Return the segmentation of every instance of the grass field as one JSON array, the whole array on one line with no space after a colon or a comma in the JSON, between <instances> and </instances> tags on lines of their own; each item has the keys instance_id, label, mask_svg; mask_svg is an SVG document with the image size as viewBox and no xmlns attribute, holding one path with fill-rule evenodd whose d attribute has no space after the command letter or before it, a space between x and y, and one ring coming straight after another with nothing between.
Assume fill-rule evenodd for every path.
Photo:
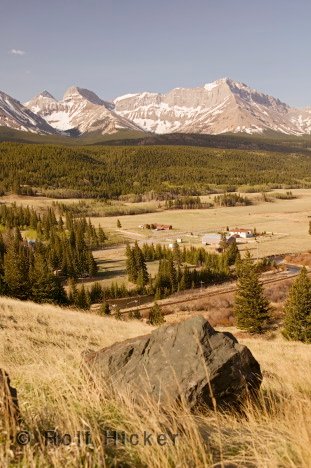
<instances>
[{"instance_id":1,"label":"grass field","mask_svg":"<svg viewBox=\"0 0 311 468\"><path fill-rule=\"evenodd\" d=\"M81 353L89 348L94 350L131 337L149 333L153 328L138 321L122 322L89 314L0 298L0 368L4 368L10 373L13 383L18 389L20 406L23 417L22 429L30 431L32 443L24 448L9 444L5 434L0 432L0 466L39 467L65 467L82 466L88 468L99 466L117 466L144 467L166 468L174 466L187 467L206 467L219 466L286 468L300 467L308 468L311 457L311 432L310 428L311 408L311 346L286 342L279 336L269 340L262 338L251 338L240 332L239 340L248 346L260 363L264 377L259 403L246 406L246 416L208 412L201 414L190 414L186 408L172 405L169 412L160 412L157 406L150 403L148 407L136 406L125 398L107 388L103 382L95 381L91 384L81 365L82 359ZM177 445L123 446L113 450L103 447L100 437L103 426L140 434L145 430L157 434L169 429L180 434ZM79 447L76 442L68 446L46 446L38 436L42 431L56 428L62 434L89 430L92 435L92 445L83 444Z\"/></svg>"},{"instance_id":2,"label":"grass field","mask_svg":"<svg viewBox=\"0 0 311 468\"><path fill-rule=\"evenodd\" d=\"M168 242L180 237L187 243L200 243L202 234L209 232L216 232L227 227L232 228L239 227L252 228L256 227L258 232L274 233L273 235L260 238L259 243L259 256L305 251L311 249L311 238L308 232L311 213L311 189L291 191L298 197L292 200L276 200L272 202L260 203L249 206L235 207L222 207L204 210L175 210L132 216L122 216L121 221L123 231L130 236L140 235L150 239L155 242L164 240ZM174 230L165 232L151 232L140 229L139 224L156 223L172 224ZM101 224L104 229L115 229L116 223L116 218L91 218L94 224ZM247 246L257 254L257 245L252 241ZM191 232L195 236L188 236ZM259 194L252 194L254 197Z\"/></svg>"},{"instance_id":3,"label":"grass field","mask_svg":"<svg viewBox=\"0 0 311 468\"><path fill-rule=\"evenodd\" d=\"M311 189L304 189L291 190L296 198L289 200L276 199L272 202L266 202L260 201L260 194L256 193L247 194L253 201L253 205L240 207L223 207L201 210L179 210L161 211L145 214L115 217L94 217L90 219L95 226L101 225L109 236L106 249L93 252L101 273L97 280L107 287L113 282L123 283L129 286L125 269L125 250L124 243L128 241L133 242L137 240L140 244L147 242L162 243L166 244L173 243L177 238L181 238L184 245L190 245L201 246L201 238L204 233L217 231L237 227L256 228L258 232L267 232L266 236L259 237L257 243L252 239L246 242L241 240L238 248L242 251L249 248L254 257L260 256L306 252L311 249L311 237L308 233L311 213ZM56 201L68 204L78 203L79 199L55 200L42 197L31 197L11 195L0 198L0 202L9 203L15 202L24 206L33 206L36 210L45 209ZM151 231L139 228L139 225L148 223L173 224L173 231ZM136 208L140 206L157 209L157 202L146 203L125 203L125 205ZM157 269L157 263L148 265L149 271L153 276ZM204 201L212 201L213 196L202 197ZM117 218L121 221L122 227L117 229Z\"/></svg>"}]
</instances>

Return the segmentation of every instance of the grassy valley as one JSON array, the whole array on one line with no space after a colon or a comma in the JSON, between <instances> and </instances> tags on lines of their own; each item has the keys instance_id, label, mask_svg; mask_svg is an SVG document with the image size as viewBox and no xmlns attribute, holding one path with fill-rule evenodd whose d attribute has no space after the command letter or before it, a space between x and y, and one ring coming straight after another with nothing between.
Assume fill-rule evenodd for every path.
<instances>
[{"instance_id":1,"label":"grassy valley","mask_svg":"<svg viewBox=\"0 0 311 468\"><path fill-rule=\"evenodd\" d=\"M307 140L274 140L272 150L267 140L232 137L229 148L164 145L160 136L161 145L104 145L64 146L55 141L22 144L14 142L0 143L0 367L7 371L18 390L22 420L21 428L29 432L32 442L22 449L0 429L0 466L112 466L155 467L184 466L307 467L310 459L310 435L311 349L309 344L285 339L283 334L288 296L303 265L307 279L310 275L311 162ZM84 354L134 337L148 334L162 322L177 323L195 315L203 315L215 328L233 333L241 343L247 345L261 365L263 382L258 401L247 402L241 413L204 410L191 413L187 407L171 402L169 411L163 413L152 400L147 407L135 403L93 375L91 380L83 365ZM252 256L248 264L249 277L254 270L270 309L269 320L255 331L242 329L236 313L235 299L242 275L241 265L246 265L248 253ZM179 444L104 447L101 432L108 429L140 434L147 430L157 435L167 429L180 434ZM80 444L75 438L70 445L47 446L41 435L48 429L74 435L90 431L93 440ZM220 237L220 244L203 243L204 235ZM227 240L235 230L240 232L231 247ZM225 140L211 138L208 144L223 145ZM156 306L160 312L157 320L151 320ZM243 238L243 230L252 232L251 238Z\"/></svg>"}]
</instances>

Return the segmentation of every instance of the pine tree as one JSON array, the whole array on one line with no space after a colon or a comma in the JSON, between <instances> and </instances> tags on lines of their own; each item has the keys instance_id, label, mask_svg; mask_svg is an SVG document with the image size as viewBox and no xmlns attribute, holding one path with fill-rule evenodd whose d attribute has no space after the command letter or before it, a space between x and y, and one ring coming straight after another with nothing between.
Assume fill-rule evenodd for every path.
<instances>
[{"instance_id":1,"label":"pine tree","mask_svg":"<svg viewBox=\"0 0 311 468\"><path fill-rule=\"evenodd\" d=\"M228 245L226 234L227 233L222 232L221 234L221 238L219 244L219 248L221 251L225 251L227 249Z\"/></svg>"},{"instance_id":2,"label":"pine tree","mask_svg":"<svg viewBox=\"0 0 311 468\"><path fill-rule=\"evenodd\" d=\"M101 247L103 247L105 242L107 239L107 237L101 226L99 224L98 231L98 236L99 242Z\"/></svg>"},{"instance_id":3,"label":"pine tree","mask_svg":"<svg viewBox=\"0 0 311 468\"><path fill-rule=\"evenodd\" d=\"M48 265L45 256L40 252L36 252L34 258L34 264L31 270L30 278L31 282L31 298L36 302L42 303L43 302L50 302L60 304L66 304L66 297L65 292L60 281L58 277L53 274Z\"/></svg>"},{"instance_id":4,"label":"pine tree","mask_svg":"<svg viewBox=\"0 0 311 468\"><path fill-rule=\"evenodd\" d=\"M91 251L87 251L87 259L88 273L90 277L94 277L97 274L98 268Z\"/></svg>"},{"instance_id":5,"label":"pine tree","mask_svg":"<svg viewBox=\"0 0 311 468\"><path fill-rule=\"evenodd\" d=\"M137 279L136 281L138 285L142 288L148 283L149 279L149 277L146 262L143 254L142 251L138 245L137 241L136 240L135 245L133 250L135 266L137 274Z\"/></svg>"},{"instance_id":6,"label":"pine tree","mask_svg":"<svg viewBox=\"0 0 311 468\"><path fill-rule=\"evenodd\" d=\"M30 258L30 253L27 247L21 244L19 234L15 232L15 237L12 238L7 247L7 250L4 256L4 281L6 285L8 295L21 299L28 299L30 295L30 282L29 278Z\"/></svg>"},{"instance_id":7,"label":"pine tree","mask_svg":"<svg viewBox=\"0 0 311 468\"><path fill-rule=\"evenodd\" d=\"M239 262L238 271L237 270L238 278L237 291L235 297L235 312L237 319L237 324L239 328L246 330L252 333L262 333L264 330L269 319L270 313L270 308L268 300L264 297L263 288L259 280L259 275L255 268L253 260L249 252L247 252L245 258Z\"/></svg>"},{"instance_id":8,"label":"pine tree","mask_svg":"<svg viewBox=\"0 0 311 468\"><path fill-rule=\"evenodd\" d=\"M129 281L135 283L136 283L138 275L138 273L134 256L134 253L129 244L127 244L126 249L126 268L128 276Z\"/></svg>"},{"instance_id":9,"label":"pine tree","mask_svg":"<svg viewBox=\"0 0 311 468\"><path fill-rule=\"evenodd\" d=\"M75 305L80 309L84 310L88 310L90 307L90 299L88 291L87 292L83 283L82 286L78 291Z\"/></svg>"},{"instance_id":10,"label":"pine tree","mask_svg":"<svg viewBox=\"0 0 311 468\"><path fill-rule=\"evenodd\" d=\"M171 289L172 294L173 292L177 291L178 282L177 281L177 272L175 268L174 263L172 258L171 257L168 261L168 273L170 281Z\"/></svg>"},{"instance_id":11,"label":"pine tree","mask_svg":"<svg viewBox=\"0 0 311 468\"><path fill-rule=\"evenodd\" d=\"M101 306L100 311L102 315L109 315L111 314L111 310L109 305L106 301L101 304Z\"/></svg>"},{"instance_id":12,"label":"pine tree","mask_svg":"<svg viewBox=\"0 0 311 468\"><path fill-rule=\"evenodd\" d=\"M103 300L103 289L100 283L98 282L93 283L90 290L90 298L92 303L97 303Z\"/></svg>"},{"instance_id":13,"label":"pine tree","mask_svg":"<svg viewBox=\"0 0 311 468\"><path fill-rule=\"evenodd\" d=\"M120 310L119 306L116 306L114 310L114 314L113 314L116 319L119 320L123 320L123 317Z\"/></svg>"},{"instance_id":14,"label":"pine tree","mask_svg":"<svg viewBox=\"0 0 311 468\"><path fill-rule=\"evenodd\" d=\"M285 305L285 317L283 334L287 339L300 341L310 343L311 341L311 282L307 274L307 269L303 267L298 277L293 284L289 292L289 295Z\"/></svg>"},{"instance_id":15,"label":"pine tree","mask_svg":"<svg viewBox=\"0 0 311 468\"><path fill-rule=\"evenodd\" d=\"M177 265L180 266L182 262L181 260L182 258L180 247L178 243L176 242L175 241L173 248L173 258Z\"/></svg>"},{"instance_id":16,"label":"pine tree","mask_svg":"<svg viewBox=\"0 0 311 468\"><path fill-rule=\"evenodd\" d=\"M186 265L182 274L181 279L179 283L179 290L181 291L186 290L191 288L191 278L188 266Z\"/></svg>"},{"instance_id":17,"label":"pine tree","mask_svg":"<svg viewBox=\"0 0 311 468\"><path fill-rule=\"evenodd\" d=\"M156 302L149 312L149 318L148 323L155 326L162 325L165 321L164 316L160 307L157 302Z\"/></svg>"},{"instance_id":18,"label":"pine tree","mask_svg":"<svg viewBox=\"0 0 311 468\"><path fill-rule=\"evenodd\" d=\"M240 257L240 255L238 247L236 241L235 241L226 248L225 254L227 261L228 265L234 265L239 257Z\"/></svg>"},{"instance_id":19,"label":"pine tree","mask_svg":"<svg viewBox=\"0 0 311 468\"><path fill-rule=\"evenodd\" d=\"M74 278L69 278L68 283L68 300L70 304L76 304L77 301L78 291L75 280Z\"/></svg>"}]
</instances>

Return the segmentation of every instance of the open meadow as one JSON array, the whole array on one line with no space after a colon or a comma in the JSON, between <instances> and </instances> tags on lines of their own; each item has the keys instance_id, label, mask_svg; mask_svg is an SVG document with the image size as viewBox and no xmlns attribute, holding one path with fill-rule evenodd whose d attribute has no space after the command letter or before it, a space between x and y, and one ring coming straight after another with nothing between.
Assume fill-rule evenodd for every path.
<instances>
[{"instance_id":1,"label":"open meadow","mask_svg":"<svg viewBox=\"0 0 311 468\"><path fill-rule=\"evenodd\" d=\"M220 207L203 210L170 210L161 212L130 216L124 216L120 218L123 232L137 239L147 239L154 242L162 241L171 242L180 236L185 244L200 244L202 235L209 232L217 232L221 230L225 230L227 226L231 229L236 227L253 229L255 227L258 233L265 232L269 235L259 238L259 256L263 256L305 251L311 248L311 239L308 232L311 213L311 189L306 189L291 190L297 198L290 200L282 200L276 199L272 202L256 202L251 206ZM173 231L163 232L150 232L140 229L139 225L157 223L169 224L173 225ZM102 218L92 218L92 222L110 230L116 229L116 218L106 217ZM257 245L251 240L248 246L257 255ZM253 198L259 195L253 193Z\"/></svg>"},{"instance_id":2,"label":"open meadow","mask_svg":"<svg viewBox=\"0 0 311 468\"><path fill-rule=\"evenodd\" d=\"M311 213L311 189L292 189L294 199L276 199L267 194L269 201L264 203L261 194L255 193L247 194L254 204L247 206L225 207L215 207L208 209L164 210L163 204L155 202L143 203L126 203L122 205L136 209L141 205L155 211L150 213L119 216L98 216L90 218L95 227L100 225L108 235L108 241L105 249L94 251L94 257L99 267L99 276L95 279L106 286L114 282L130 286L127 279L125 259L125 242L151 243L168 245L180 238L183 245L201 246L201 239L204 234L222 231L227 229L242 228L256 229L258 234L265 231L266 235L257 237L257 242L253 239L238 239L238 245L241 252L248 248L255 258L264 256L306 252L311 249L311 238L309 232L309 224ZM2 203L34 207L38 211L43 210L58 203L63 203L69 206L79 204L79 199L62 200L43 197L34 197L10 195L0 198ZM151 223L170 224L174 227L169 231L159 231L143 229L138 226ZM157 272L158 262L153 262L148 264L149 273L153 275ZM213 202L213 195L201 197L203 202ZM90 206L106 206L104 202L90 201ZM117 227L118 218L121 223L121 227ZM287 190L278 190L277 192L285 193ZM86 283L92 284L93 280Z\"/></svg>"}]
</instances>

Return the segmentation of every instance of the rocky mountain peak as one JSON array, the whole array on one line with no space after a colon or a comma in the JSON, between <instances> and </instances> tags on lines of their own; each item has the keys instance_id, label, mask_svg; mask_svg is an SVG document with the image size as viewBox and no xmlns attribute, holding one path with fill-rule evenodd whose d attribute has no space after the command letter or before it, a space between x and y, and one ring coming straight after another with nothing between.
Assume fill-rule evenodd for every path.
<instances>
[{"instance_id":1,"label":"rocky mountain peak","mask_svg":"<svg viewBox=\"0 0 311 468\"><path fill-rule=\"evenodd\" d=\"M56 101L56 100L52 94L51 94L46 90L42 91L37 97L39 97L51 99L55 101Z\"/></svg>"},{"instance_id":2,"label":"rocky mountain peak","mask_svg":"<svg viewBox=\"0 0 311 468\"><path fill-rule=\"evenodd\" d=\"M95 93L87 89L78 87L77 86L73 86L68 88L63 97L64 102L65 101L72 100L79 100L83 99L88 101L96 105L105 105L105 101L104 101L98 97Z\"/></svg>"}]
</instances>

